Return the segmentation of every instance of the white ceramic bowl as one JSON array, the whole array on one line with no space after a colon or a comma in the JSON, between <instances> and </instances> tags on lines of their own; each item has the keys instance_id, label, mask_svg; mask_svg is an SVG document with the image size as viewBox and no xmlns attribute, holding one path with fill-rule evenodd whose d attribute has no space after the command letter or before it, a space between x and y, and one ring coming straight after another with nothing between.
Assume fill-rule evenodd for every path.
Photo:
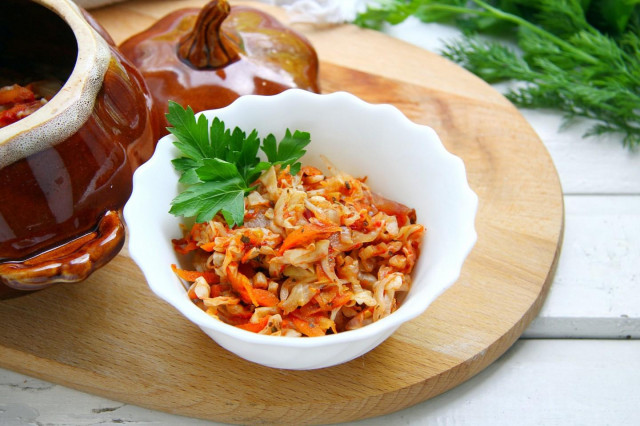
<instances>
[{"instance_id":1,"label":"white ceramic bowl","mask_svg":"<svg viewBox=\"0 0 640 426\"><path fill-rule=\"evenodd\" d=\"M377 193L416 209L418 222L427 227L419 259L414 270L412 288L398 310L389 316L360 329L327 336L308 338L292 338L261 335L242 330L213 319L190 301L182 284L169 267L178 261L170 239L183 237L179 226L183 219L168 214L170 202L178 193L178 176L169 161L179 155L171 135L160 140L153 158L136 171L132 196L123 211L129 231L129 253L142 270L152 290L197 325L221 346L247 360L267 366L286 369L315 369L347 362L371 350L391 335L399 326L424 312L432 302L458 279L462 265L477 239L474 224L478 198L467 183L464 164L461 159L446 151L434 130L425 126L414 124L393 106L369 104L350 94L342 92L322 96L293 88L275 96L243 96L226 108L203 112L210 119L216 115L229 127L238 126L247 132L257 128L261 138L272 132L279 139L287 129L309 131L312 139L301 162L323 168L319 155L324 155L340 169L354 176L368 176L368 184Z\"/></svg>"}]
</instances>

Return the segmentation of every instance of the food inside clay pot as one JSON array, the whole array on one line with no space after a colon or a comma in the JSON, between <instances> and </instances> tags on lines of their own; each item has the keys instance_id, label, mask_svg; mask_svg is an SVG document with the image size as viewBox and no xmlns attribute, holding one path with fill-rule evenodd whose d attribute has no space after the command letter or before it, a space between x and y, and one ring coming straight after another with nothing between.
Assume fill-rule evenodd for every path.
<instances>
[{"instance_id":1,"label":"food inside clay pot","mask_svg":"<svg viewBox=\"0 0 640 426\"><path fill-rule=\"evenodd\" d=\"M0 86L0 128L4 127L17 121L33 113L48 102L59 90L62 86L61 82L53 79L32 82L24 86L16 84L12 84L4 86Z\"/></svg>"},{"instance_id":2,"label":"food inside clay pot","mask_svg":"<svg viewBox=\"0 0 640 426\"><path fill-rule=\"evenodd\" d=\"M182 9L165 16L148 29L124 41L120 46L122 53L133 62L143 75L154 99L154 112L160 125L159 135L167 134L164 116L168 109L168 101L173 100L185 107L190 106L195 112L224 107L240 96L249 94L270 95L279 93L289 88L298 88L318 93L318 59L315 50L305 38L267 14L254 8L243 6L230 6L226 0L213 0L201 9Z\"/></svg>"},{"instance_id":3,"label":"food inside clay pot","mask_svg":"<svg viewBox=\"0 0 640 426\"><path fill-rule=\"evenodd\" d=\"M0 299L18 296L62 282L77 282L86 279L91 273L111 260L124 245L125 231L121 211L131 192L133 171L152 155L156 139L151 113L151 97L140 74L118 51L114 43L91 17L71 2L52 0L1 0L0 5L0 140Z\"/></svg>"}]
</instances>

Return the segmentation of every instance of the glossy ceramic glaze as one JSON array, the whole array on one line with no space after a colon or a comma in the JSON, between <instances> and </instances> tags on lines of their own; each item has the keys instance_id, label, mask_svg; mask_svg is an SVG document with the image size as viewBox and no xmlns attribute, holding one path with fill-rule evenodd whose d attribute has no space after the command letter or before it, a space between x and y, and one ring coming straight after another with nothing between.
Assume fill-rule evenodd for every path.
<instances>
[{"instance_id":1,"label":"glossy ceramic glaze","mask_svg":"<svg viewBox=\"0 0 640 426\"><path fill-rule=\"evenodd\" d=\"M319 93L318 78L318 59L315 51L306 38L283 25L270 15L250 7L234 6L229 9L227 2L215 0L201 9L185 9L176 11L164 17L147 30L130 38L120 45L120 49L136 66L142 73L154 98L154 111L162 124L159 131L166 134L164 118L169 99L186 106L191 106L196 112L226 106L240 96L249 94L272 95L290 88L299 88Z\"/></svg>"},{"instance_id":2,"label":"glossy ceramic glaze","mask_svg":"<svg viewBox=\"0 0 640 426\"><path fill-rule=\"evenodd\" d=\"M26 80L53 77L65 83L62 89L45 105L33 114L0 130L0 299L45 287L57 282L80 281L115 256L123 245L125 231L119 214L131 191L133 171L151 156L156 140L150 115L151 99L140 74L117 50L108 36L85 12L67 0L6 0L0 6L0 25L4 34L1 69ZM39 30L24 32L27 27Z\"/></svg>"},{"instance_id":3,"label":"glossy ceramic glaze","mask_svg":"<svg viewBox=\"0 0 640 426\"><path fill-rule=\"evenodd\" d=\"M133 193L123 212L129 228L129 253L142 270L152 291L174 307L223 347L247 360L270 367L289 369L317 369L343 363L359 356L379 345L401 325L424 312L431 303L458 279L463 263L476 241L474 224L478 200L468 184L462 160L446 151L433 129L413 123L392 105L372 105L344 92L322 95L293 89L274 96L243 96L224 108L202 113L209 118L218 117L232 128L238 126L246 131L257 129L260 137L273 133L279 140L287 128L311 132L311 141L302 160L304 164L326 169L322 157L326 157L339 169L354 176L367 176L367 182L372 191L416 209L417 219L427 230L414 271L412 288L396 312L360 329L325 336L308 338L290 338L255 334L224 323L208 315L190 300L182 283L171 270L171 264L180 264L183 260L175 253L171 240L182 237L181 225L186 220L168 213L171 200L179 193L178 176L170 161L181 153L173 146L174 135L162 137L152 158L135 172Z\"/></svg>"}]
</instances>

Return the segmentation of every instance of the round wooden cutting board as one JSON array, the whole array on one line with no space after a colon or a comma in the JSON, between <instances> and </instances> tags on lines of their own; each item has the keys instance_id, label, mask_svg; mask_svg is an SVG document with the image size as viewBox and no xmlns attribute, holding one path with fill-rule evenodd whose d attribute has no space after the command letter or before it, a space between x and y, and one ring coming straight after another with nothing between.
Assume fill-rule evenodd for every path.
<instances>
[{"instance_id":1,"label":"round wooden cutting board","mask_svg":"<svg viewBox=\"0 0 640 426\"><path fill-rule=\"evenodd\" d=\"M441 57L378 33L346 25L320 29L296 25L311 41L321 57L321 83L324 92L348 91L369 102L394 104L414 121L435 128L447 148L465 161L471 186L480 198L477 220L478 242L464 265L460 279L418 318L401 327L391 338L369 353L344 365L312 371L277 370L248 363L222 349L181 315L152 294L139 270L125 250L114 260L85 282L77 285L61 285L20 298L0 302L0 366L26 374L116 400L171 413L231 423L297 424L340 422L376 416L399 410L437 395L469 379L503 354L515 341L538 312L547 293L560 248L563 226L563 198L556 170L542 142L514 106L484 82ZM175 8L204 5L203 1L155 1L131 1L91 12L119 43ZM253 4L287 22L284 11L268 5Z\"/></svg>"}]
</instances>

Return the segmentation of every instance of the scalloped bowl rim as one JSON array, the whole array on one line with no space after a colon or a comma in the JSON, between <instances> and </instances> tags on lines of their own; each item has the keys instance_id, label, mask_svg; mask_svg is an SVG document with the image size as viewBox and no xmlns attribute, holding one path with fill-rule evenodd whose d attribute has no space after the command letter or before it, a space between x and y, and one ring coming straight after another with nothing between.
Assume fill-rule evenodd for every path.
<instances>
[{"instance_id":1,"label":"scalloped bowl rim","mask_svg":"<svg viewBox=\"0 0 640 426\"><path fill-rule=\"evenodd\" d=\"M150 263L140 226L144 226L144 219L138 214L143 206L143 194L149 181L155 179L158 171L171 171L173 178L177 183L177 174L170 165L169 161L177 152L172 143L176 139L171 135L165 136L159 142L154 155L134 173L133 193L124 209L124 217L128 227L129 254L141 269L152 291L175 308L195 324L216 334L226 335L248 344L287 348L315 348L374 339L390 335L402 324L422 314L435 299L458 280L463 264L476 242L477 236L474 224L478 205L478 197L469 186L463 161L458 157L448 152L433 129L427 126L414 123L395 107L388 104L374 104L368 103L347 92L336 92L329 94L317 94L297 89L289 89L277 95L269 96L246 95L239 98L227 107L202 112L206 117L221 116L225 122L236 112L266 107L272 110L294 104L325 104L325 108L336 105L352 110L357 110L359 114L381 114L387 121L387 126L394 126L429 141L429 154L437 157L437 161L445 163L458 188L461 213L462 235L444 267L440 265L440 280L444 283L438 291L425 300L417 300L409 295L394 313L378 321L356 330L331 335L309 338L291 338L262 335L246 331L224 323L211 317L198 307L186 296L176 300L171 294L171 288L178 279L168 268L165 279L160 279L156 266ZM261 137L267 135L260 132Z\"/></svg>"}]
</instances>

